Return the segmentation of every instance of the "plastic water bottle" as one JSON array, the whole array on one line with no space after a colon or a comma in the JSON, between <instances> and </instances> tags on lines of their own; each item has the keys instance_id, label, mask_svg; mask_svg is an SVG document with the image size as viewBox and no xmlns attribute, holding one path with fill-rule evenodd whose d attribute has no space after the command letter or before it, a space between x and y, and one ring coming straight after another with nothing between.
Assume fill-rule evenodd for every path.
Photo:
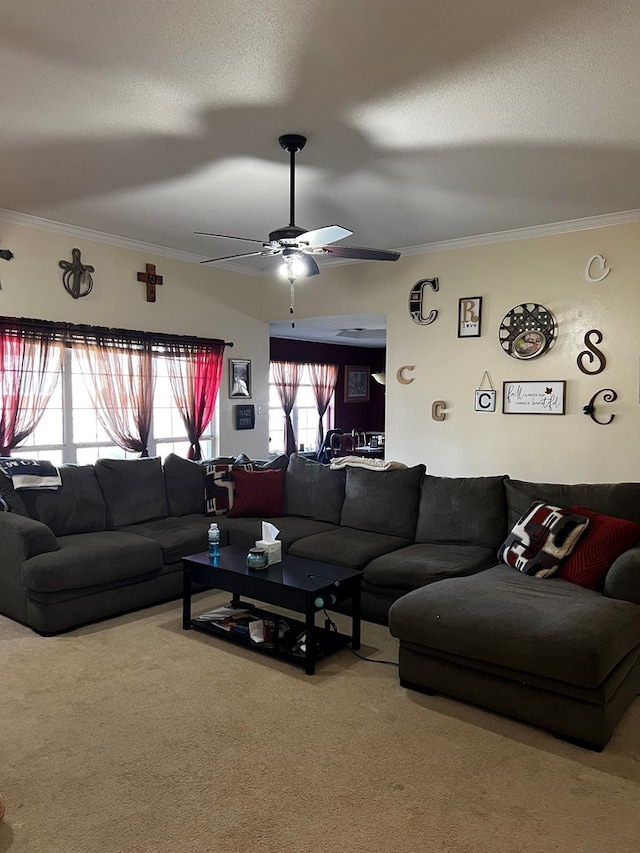
<instances>
[{"instance_id":1,"label":"plastic water bottle","mask_svg":"<svg viewBox=\"0 0 640 853\"><path fill-rule=\"evenodd\" d=\"M210 559L217 559L220 555L220 532L217 523L211 523L208 532L208 555Z\"/></svg>"}]
</instances>

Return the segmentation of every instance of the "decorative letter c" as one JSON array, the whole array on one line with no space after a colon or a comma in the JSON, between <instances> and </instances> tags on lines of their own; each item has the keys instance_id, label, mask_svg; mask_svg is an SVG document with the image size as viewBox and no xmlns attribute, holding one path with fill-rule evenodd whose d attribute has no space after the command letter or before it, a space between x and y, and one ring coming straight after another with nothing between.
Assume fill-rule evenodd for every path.
<instances>
[{"instance_id":1,"label":"decorative letter c","mask_svg":"<svg viewBox=\"0 0 640 853\"><path fill-rule=\"evenodd\" d=\"M404 376L404 371L410 371L414 370L415 365L404 365L398 369L396 376L397 376L397 381L401 384L406 385L410 384L414 381L414 377L408 378Z\"/></svg>"},{"instance_id":2,"label":"decorative letter c","mask_svg":"<svg viewBox=\"0 0 640 853\"><path fill-rule=\"evenodd\" d=\"M444 421L446 417L444 410L446 409L446 402L441 400L433 401L432 408L432 418L436 421Z\"/></svg>"},{"instance_id":3,"label":"decorative letter c","mask_svg":"<svg viewBox=\"0 0 640 853\"><path fill-rule=\"evenodd\" d=\"M609 267L606 267L606 259L601 255L597 254L592 256L588 261L585 270L585 279L589 282L597 283L603 280L607 277L611 270ZM598 261L598 265L602 274L596 277L592 276L590 271L592 266L595 261Z\"/></svg>"}]
</instances>

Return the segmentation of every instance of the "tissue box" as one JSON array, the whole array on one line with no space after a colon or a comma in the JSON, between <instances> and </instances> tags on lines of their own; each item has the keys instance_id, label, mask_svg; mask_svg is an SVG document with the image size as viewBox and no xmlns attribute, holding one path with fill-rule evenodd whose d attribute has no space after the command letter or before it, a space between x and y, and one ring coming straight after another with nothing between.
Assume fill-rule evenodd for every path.
<instances>
[{"instance_id":1,"label":"tissue box","mask_svg":"<svg viewBox=\"0 0 640 853\"><path fill-rule=\"evenodd\" d=\"M263 549L267 552L267 556L269 565L283 561L282 560L282 545L281 541L267 542L264 540L257 540L255 543L255 547Z\"/></svg>"}]
</instances>

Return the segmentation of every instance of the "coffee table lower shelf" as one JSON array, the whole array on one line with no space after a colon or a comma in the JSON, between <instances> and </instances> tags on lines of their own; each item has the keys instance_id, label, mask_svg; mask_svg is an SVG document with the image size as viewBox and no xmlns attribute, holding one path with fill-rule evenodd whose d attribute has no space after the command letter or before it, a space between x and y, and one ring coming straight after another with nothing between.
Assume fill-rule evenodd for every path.
<instances>
[{"instance_id":1,"label":"coffee table lower shelf","mask_svg":"<svg viewBox=\"0 0 640 853\"><path fill-rule=\"evenodd\" d=\"M265 648L264 644L253 641L247 633L238 631L232 628L228 631L220 627L213 622L191 619L189 624L191 629L249 648L264 655L285 660L305 668L308 664L305 652L294 652L293 648L299 635L306 631L306 622L252 606L251 610L257 619L273 617L287 624L289 630L275 648ZM352 641L351 636L323 627L314 626L313 641L315 645L314 662L350 645Z\"/></svg>"}]
</instances>

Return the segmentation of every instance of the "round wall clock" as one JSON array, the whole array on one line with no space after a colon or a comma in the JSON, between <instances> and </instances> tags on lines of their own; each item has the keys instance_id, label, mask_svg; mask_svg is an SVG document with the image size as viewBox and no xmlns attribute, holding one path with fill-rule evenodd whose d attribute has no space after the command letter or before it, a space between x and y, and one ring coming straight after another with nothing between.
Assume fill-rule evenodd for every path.
<instances>
[{"instance_id":1,"label":"round wall clock","mask_svg":"<svg viewBox=\"0 0 640 853\"><path fill-rule=\"evenodd\" d=\"M536 303L525 303L516 306L507 313L500 324L499 335L500 344L505 352L512 357L523 360L539 357L550 349L555 340L557 327L554 315L543 306Z\"/></svg>"}]
</instances>

